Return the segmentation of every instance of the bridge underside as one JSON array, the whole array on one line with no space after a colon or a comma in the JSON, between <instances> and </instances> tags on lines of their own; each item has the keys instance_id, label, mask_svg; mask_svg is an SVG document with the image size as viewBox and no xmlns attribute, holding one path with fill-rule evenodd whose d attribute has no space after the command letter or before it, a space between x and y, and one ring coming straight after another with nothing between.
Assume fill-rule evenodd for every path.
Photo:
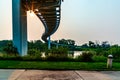
<instances>
[{"instance_id":1,"label":"bridge underside","mask_svg":"<svg viewBox=\"0 0 120 80\"><path fill-rule=\"evenodd\" d=\"M43 33L42 38L45 42L48 42L48 39L47 38L53 34L58 28L60 23L61 7L61 0L12 0L13 16L13 42L15 47L17 47L18 51L19 52L21 56L23 56L27 54L27 16L26 11L34 12L36 14L43 24L45 28L45 32Z\"/></svg>"}]
</instances>

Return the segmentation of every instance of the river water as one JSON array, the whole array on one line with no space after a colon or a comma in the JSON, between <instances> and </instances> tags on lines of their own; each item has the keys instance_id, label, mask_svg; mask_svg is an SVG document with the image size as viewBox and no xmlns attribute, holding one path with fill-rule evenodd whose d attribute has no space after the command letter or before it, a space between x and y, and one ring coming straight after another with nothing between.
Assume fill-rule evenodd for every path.
<instances>
[{"instance_id":1,"label":"river water","mask_svg":"<svg viewBox=\"0 0 120 80\"><path fill-rule=\"evenodd\" d=\"M82 53L82 51L70 51L68 55L70 57L76 58L77 57L81 55ZM45 57L45 52L42 52L42 57Z\"/></svg>"}]
</instances>

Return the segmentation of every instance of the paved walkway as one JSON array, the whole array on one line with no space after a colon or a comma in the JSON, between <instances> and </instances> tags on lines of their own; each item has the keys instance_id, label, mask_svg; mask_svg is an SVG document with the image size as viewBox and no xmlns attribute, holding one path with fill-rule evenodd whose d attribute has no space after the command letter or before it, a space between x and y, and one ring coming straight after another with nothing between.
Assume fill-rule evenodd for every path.
<instances>
[{"instance_id":1,"label":"paved walkway","mask_svg":"<svg viewBox=\"0 0 120 80\"><path fill-rule=\"evenodd\" d=\"M73 71L75 70L67 71L60 71L44 70L8 70L0 69L0 80L116 80L120 80L120 71L79 71L77 70ZM9 79L8 78L9 76Z\"/></svg>"},{"instance_id":2,"label":"paved walkway","mask_svg":"<svg viewBox=\"0 0 120 80\"><path fill-rule=\"evenodd\" d=\"M108 76L110 77L108 78L111 78L113 80L120 80L120 71L104 71L100 72L104 75L104 74Z\"/></svg>"},{"instance_id":3,"label":"paved walkway","mask_svg":"<svg viewBox=\"0 0 120 80\"><path fill-rule=\"evenodd\" d=\"M14 70L12 70L0 69L0 80L8 80L8 78L9 78L11 74Z\"/></svg>"},{"instance_id":4,"label":"paved walkway","mask_svg":"<svg viewBox=\"0 0 120 80\"><path fill-rule=\"evenodd\" d=\"M16 70L16 72L15 70L11 76L10 76L9 80L120 80L120 71L98 71L100 72L96 71L57 71L41 70Z\"/></svg>"},{"instance_id":5,"label":"paved walkway","mask_svg":"<svg viewBox=\"0 0 120 80\"><path fill-rule=\"evenodd\" d=\"M25 71L21 70L16 70L11 76L9 79L10 80L84 80L82 78L77 72L73 71L55 71L41 70L25 70L27 71L23 70Z\"/></svg>"}]
</instances>

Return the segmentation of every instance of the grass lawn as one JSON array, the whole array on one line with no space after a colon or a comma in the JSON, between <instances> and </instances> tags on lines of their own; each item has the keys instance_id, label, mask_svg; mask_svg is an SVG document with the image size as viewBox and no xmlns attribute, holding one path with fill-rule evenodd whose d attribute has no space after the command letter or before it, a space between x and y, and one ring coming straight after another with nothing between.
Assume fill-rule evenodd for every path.
<instances>
[{"instance_id":1,"label":"grass lawn","mask_svg":"<svg viewBox=\"0 0 120 80\"><path fill-rule=\"evenodd\" d=\"M38 69L45 70L43 69L50 70L120 70L120 63L113 63L113 68L111 69L107 69L106 67L106 63L102 62L46 62L32 61L11 61L5 60L3 61L4 60L0 61L0 68L3 69Z\"/></svg>"}]
</instances>

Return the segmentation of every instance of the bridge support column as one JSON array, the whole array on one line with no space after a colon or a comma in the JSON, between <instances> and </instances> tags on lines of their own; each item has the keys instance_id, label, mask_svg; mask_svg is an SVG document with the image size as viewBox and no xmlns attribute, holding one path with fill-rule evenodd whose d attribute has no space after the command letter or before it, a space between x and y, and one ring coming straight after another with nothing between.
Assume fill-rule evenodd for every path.
<instances>
[{"instance_id":1,"label":"bridge support column","mask_svg":"<svg viewBox=\"0 0 120 80\"><path fill-rule=\"evenodd\" d=\"M48 49L51 49L51 39L49 35L48 40Z\"/></svg>"},{"instance_id":2,"label":"bridge support column","mask_svg":"<svg viewBox=\"0 0 120 80\"><path fill-rule=\"evenodd\" d=\"M57 40L56 47L58 50L58 46L59 42Z\"/></svg>"},{"instance_id":3,"label":"bridge support column","mask_svg":"<svg viewBox=\"0 0 120 80\"><path fill-rule=\"evenodd\" d=\"M25 10L24 10L22 6L22 2L21 1L23 0L12 0L12 17L13 31L13 43L15 47L16 47L18 51L20 56L28 55L27 54L27 14Z\"/></svg>"}]
</instances>

